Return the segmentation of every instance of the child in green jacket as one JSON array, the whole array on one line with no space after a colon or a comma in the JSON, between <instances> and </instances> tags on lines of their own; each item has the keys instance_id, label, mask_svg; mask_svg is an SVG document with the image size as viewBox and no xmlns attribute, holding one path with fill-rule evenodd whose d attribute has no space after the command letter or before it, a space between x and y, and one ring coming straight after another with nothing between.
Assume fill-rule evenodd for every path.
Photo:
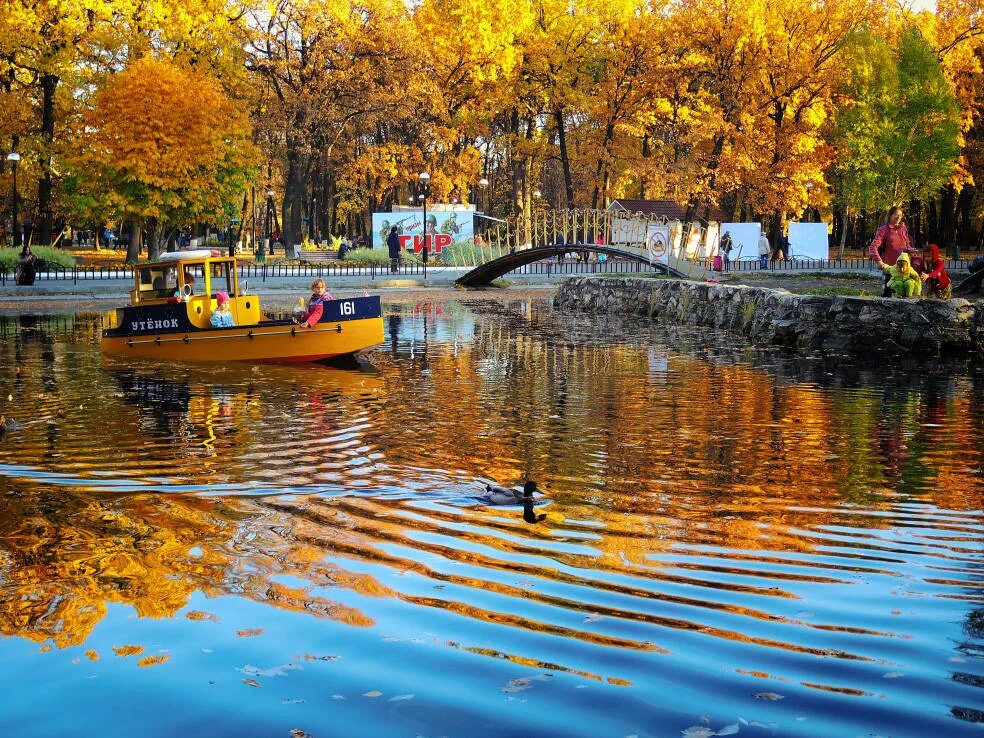
<instances>
[{"instance_id":1,"label":"child in green jacket","mask_svg":"<svg viewBox=\"0 0 984 738\"><path fill-rule=\"evenodd\" d=\"M909 254L903 252L899 256L894 266L882 265L883 270L889 274L889 280L887 287L892 290L895 296L902 297L915 297L921 295L922 283L920 276L911 265Z\"/></svg>"}]
</instances>

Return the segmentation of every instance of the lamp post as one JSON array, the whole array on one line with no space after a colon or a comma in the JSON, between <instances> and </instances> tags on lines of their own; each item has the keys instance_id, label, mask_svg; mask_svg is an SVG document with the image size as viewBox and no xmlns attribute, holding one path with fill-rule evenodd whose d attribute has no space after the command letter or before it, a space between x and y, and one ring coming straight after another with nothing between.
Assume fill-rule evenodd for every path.
<instances>
[{"instance_id":1,"label":"lamp post","mask_svg":"<svg viewBox=\"0 0 984 738\"><path fill-rule=\"evenodd\" d=\"M317 200L316 196L312 196L312 204L310 217L311 219L311 223L309 227L309 238L317 243L318 241L318 225L317 204ZM332 236L330 232L328 236Z\"/></svg>"},{"instance_id":2,"label":"lamp post","mask_svg":"<svg viewBox=\"0 0 984 738\"><path fill-rule=\"evenodd\" d=\"M806 190L807 196L806 218L807 222L812 222L812 218L810 200L811 192L815 184L811 181L807 181L803 184Z\"/></svg>"},{"instance_id":3,"label":"lamp post","mask_svg":"<svg viewBox=\"0 0 984 738\"><path fill-rule=\"evenodd\" d=\"M421 198L423 206L423 247L422 258L425 270L424 273L426 279L426 267L428 260L428 241L427 202L428 190L430 175L426 172L421 172L418 176L421 186L421 192L419 196Z\"/></svg>"},{"instance_id":4,"label":"lamp post","mask_svg":"<svg viewBox=\"0 0 984 738\"><path fill-rule=\"evenodd\" d=\"M261 263L265 263L267 252L267 248L270 243L272 209L271 205L274 193L272 189L266 190L266 196L264 226L264 233L260 243L257 255L257 261Z\"/></svg>"},{"instance_id":5,"label":"lamp post","mask_svg":"<svg viewBox=\"0 0 984 738\"><path fill-rule=\"evenodd\" d=\"M234 217L230 218L228 233L229 243L229 257L235 257L236 253L236 245L233 240L234 225L239 223L241 219Z\"/></svg>"},{"instance_id":6,"label":"lamp post","mask_svg":"<svg viewBox=\"0 0 984 738\"><path fill-rule=\"evenodd\" d=\"M489 209L487 193L489 188L489 181L483 176L478 182L478 186L482 188L482 213Z\"/></svg>"},{"instance_id":7,"label":"lamp post","mask_svg":"<svg viewBox=\"0 0 984 738\"><path fill-rule=\"evenodd\" d=\"M17 172L18 164L21 158L20 153L13 151L8 154L7 159L11 163L13 179L12 186L12 213L13 247L21 246L21 240L18 221L18 202L17 179ZM21 252L22 257L27 256L26 249Z\"/></svg>"}]
</instances>

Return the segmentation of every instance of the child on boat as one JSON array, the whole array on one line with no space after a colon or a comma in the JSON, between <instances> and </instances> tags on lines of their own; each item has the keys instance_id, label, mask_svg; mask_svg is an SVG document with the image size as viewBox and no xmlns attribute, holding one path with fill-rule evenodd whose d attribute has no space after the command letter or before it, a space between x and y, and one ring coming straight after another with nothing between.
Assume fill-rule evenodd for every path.
<instances>
[{"instance_id":1,"label":"child on boat","mask_svg":"<svg viewBox=\"0 0 984 738\"><path fill-rule=\"evenodd\" d=\"M234 327L235 324L233 316L229 308L230 297L226 292L221 291L216 294L216 308L212 313L210 319L211 326L217 328Z\"/></svg>"},{"instance_id":2,"label":"child on boat","mask_svg":"<svg viewBox=\"0 0 984 738\"><path fill-rule=\"evenodd\" d=\"M317 324L322 316L324 308L324 303L333 299L324 282L322 279L315 279L311 286L312 295L308 303L307 309L299 318L301 326L310 328Z\"/></svg>"}]
</instances>

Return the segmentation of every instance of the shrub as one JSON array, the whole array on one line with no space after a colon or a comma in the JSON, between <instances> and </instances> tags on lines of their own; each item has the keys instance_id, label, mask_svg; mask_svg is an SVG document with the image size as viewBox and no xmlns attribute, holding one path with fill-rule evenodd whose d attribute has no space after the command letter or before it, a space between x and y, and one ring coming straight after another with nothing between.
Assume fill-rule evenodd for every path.
<instances>
[{"instance_id":1,"label":"shrub","mask_svg":"<svg viewBox=\"0 0 984 738\"><path fill-rule=\"evenodd\" d=\"M351 250L346 253L343 262L344 264L356 266L369 266L373 265L382 266L389 266L390 262L388 251L379 249L360 248ZM404 251L401 257L401 262L405 264L418 264L422 261L419 256Z\"/></svg>"},{"instance_id":2,"label":"shrub","mask_svg":"<svg viewBox=\"0 0 984 738\"><path fill-rule=\"evenodd\" d=\"M41 246L34 246L32 251L36 257L43 260L51 267L66 269L70 269L76 264L73 255L69 252L56 248ZM0 267L10 272L14 271L20 258L20 248L5 248L0 250Z\"/></svg>"},{"instance_id":3,"label":"shrub","mask_svg":"<svg viewBox=\"0 0 984 738\"><path fill-rule=\"evenodd\" d=\"M458 241L442 251L439 259L446 264L458 266L475 266L486 262L505 253L500 247L491 246L487 243L481 246L476 246L472 241Z\"/></svg>"}]
</instances>

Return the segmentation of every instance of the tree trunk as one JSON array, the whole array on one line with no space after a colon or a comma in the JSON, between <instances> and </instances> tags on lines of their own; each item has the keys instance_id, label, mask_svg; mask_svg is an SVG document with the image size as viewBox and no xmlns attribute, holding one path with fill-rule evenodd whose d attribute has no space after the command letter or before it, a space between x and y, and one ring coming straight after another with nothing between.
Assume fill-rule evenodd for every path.
<instances>
[{"instance_id":1,"label":"tree trunk","mask_svg":"<svg viewBox=\"0 0 984 738\"><path fill-rule=\"evenodd\" d=\"M57 76L50 74L46 74L41 78L42 100L42 125L41 129L43 149L40 156L41 174L38 184L38 204L39 226L37 244L42 245L50 245L52 238L52 220L51 201L52 197L51 152L54 137L55 115L54 110L55 94L59 80Z\"/></svg>"},{"instance_id":2,"label":"tree trunk","mask_svg":"<svg viewBox=\"0 0 984 738\"><path fill-rule=\"evenodd\" d=\"M957 230L955 258L959 258L960 248L970 249L973 242L973 232L971 223L972 207L976 192L974 185L965 184L960 191L957 203Z\"/></svg>"},{"instance_id":3,"label":"tree trunk","mask_svg":"<svg viewBox=\"0 0 984 738\"><path fill-rule=\"evenodd\" d=\"M295 141L291 140L288 144L290 148L287 157L288 166L286 176L284 197L282 205L283 243L286 249L301 243L301 231L303 212L303 200L305 192L304 181L304 172L306 168L306 156L296 149L300 145Z\"/></svg>"},{"instance_id":4,"label":"tree trunk","mask_svg":"<svg viewBox=\"0 0 984 738\"><path fill-rule=\"evenodd\" d=\"M562 105L555 110L554 114L558 135L558 141L563 172L565 197L566 201L566 208L571 210L574 206L574 193L569 155L567 149L565 124Z\"/></svg>"},{"instance_id":5,"label":"tree trunk","mask_svg":"<svg viewBox=\"0 0 984 738\"><path fill-rule=\"evenodd\" d=\"M596 181L592 196L592 208L596 210L607 207L607 200L610 178L609 149L614 138L615 126L610 120L606 127L602 150L604 155L597 160L596 171Z\"/></svg>"},{"instance_id":6,"label":"tree trunk","mask_svg":"<svg viewBox=\"0 0 984 738\"><path fill-rule=\"evenodd\" d=\"M129 244L127 249L126 262L130 264L135 264L139 258L141 243L141 226L137 220L131 220L129 224Z\"/></svg>"},{"instance_id":7,"label":"tree trunk","mask_svg":"<svg viewBox=\"0 0 984 738\"><path fill-rule=\"evenodd\" d=\"M840 223L840 232L838 256L839 259L844 259L845 250L850 213L849 208L846 207L842 210L838 211L838 215Z\"/></svg>"},{"instance_id":8,"label":"tree trunk","mask_svg":"<svg viewBox=\"0 0 984 738\"><path fill-rule=\"evenodd\" d=\"M523 203L523 192L525 188L525 157L519 155L518 139L520 135L520 121L518 109L513 108L510 117L510 131L514 144L511 148L511 184L512 214L517 220L524 214Z\"/></svg>"},{"instance_id":9,"label":"tree trunk","mask_svg":"<svg viewBox=\"0 0 984 738\"><path fill-rule=\"evenodd\" d=\"M940 239L939 244L942 250L950 254L951 258L958 258L959 251L956 241L956 229L955 214L956 194L954 186L950 184L942 188L940 202Z\"/></svg>"},{"instance_id":10,"label":"tree trunk","mask_svg":"<svg viewBox=\"0 0 984 738\"><path fill-rule=\"evenodd\" d=\"M160 238L158 223L155 217L147 220L148 240L148 261L158 261L160 254Z\"/></svg>"}]
</instances>

